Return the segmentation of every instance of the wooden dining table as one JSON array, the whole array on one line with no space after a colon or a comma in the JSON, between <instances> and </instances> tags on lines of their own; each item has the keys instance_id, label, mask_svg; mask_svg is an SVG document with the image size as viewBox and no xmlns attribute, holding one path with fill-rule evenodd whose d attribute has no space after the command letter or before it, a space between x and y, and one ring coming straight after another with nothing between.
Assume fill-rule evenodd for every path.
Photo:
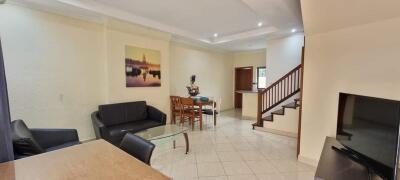
<instances>
[{"instance_id":1,"label":"wooden dining table","mask_svg":"<svg viewBox=\"0 0 400 180\"><path fill-rule=\"evenodd\" d=\"M86 180L169 180L170 178L128 154L118 148L103 140L96 140L90 142L62 149L25 158L0 164L0 179L3 180Z\"/></svg>"}]
</instances>

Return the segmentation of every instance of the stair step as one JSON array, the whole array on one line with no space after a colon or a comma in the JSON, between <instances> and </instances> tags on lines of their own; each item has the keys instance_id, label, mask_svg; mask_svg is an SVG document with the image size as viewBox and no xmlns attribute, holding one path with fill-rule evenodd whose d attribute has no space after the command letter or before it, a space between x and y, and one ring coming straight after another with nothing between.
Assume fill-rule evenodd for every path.
<instances>
[{"instance_id":1,"label":"stair step","mask_svg":"<svg viewBox=\"0 0 400 180\"><path fill-rule=\"evenodd\" d=\"M273 116L271 115L267 116L262 118L263 121L271 121L272 123L273 119Z\"/></svg>"},{"instance_id":2,"label":"stair step","mask_svg":"<svg viewBox=\"0 0 400 180\"><path fill-rule=\"evenodd\" d=\"M281 107L288 108L290 108L295 109L300 106L298 105L300 104L295 103L297 102L294 102L287 104Z\"/></svg>"},{"instance_id":3,"label":"stair step","mask_svg":"<svg viewBox=\"0 0 400 180\"><path fill-rule=\"evenodd\" d=\"M280 109L271 113L271 114L275 115L273 114L280 115L284 115L284 109Z\"/></svg>"}]
</instances>

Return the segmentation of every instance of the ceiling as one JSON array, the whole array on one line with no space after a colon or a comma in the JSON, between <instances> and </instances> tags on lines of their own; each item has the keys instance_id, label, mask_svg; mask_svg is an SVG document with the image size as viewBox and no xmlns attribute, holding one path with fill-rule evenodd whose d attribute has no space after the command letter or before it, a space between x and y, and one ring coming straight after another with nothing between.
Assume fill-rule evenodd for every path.
<instances>
[{"instance_id":1,"label":"ceiling","mask_svg":"<svg viewBox=\"0 0 400 180\"><path fill-rule=\"evenodd\" d=\"M374 22L397 17L400 17L400 0L386 0L382 1L378 0L335 0L331 1L317 0L301 0L303 14L305 33L308 35L321 33L335 30L352 26L360 25Z\"/></svg>"},{"instance_id":2,"label":"ceiling","mask_svg":"<svg viewBox=\"0 0 400 180\"><path fill-rule=\"evenodd\" d=\"M102 16L116 18L171 33L173 36L173 40L194 42L203 45L230 51L236 51L251 50L265 48L267 39L290 35L292 29L296 29L299 33L303 30L300 7L300 0L111 0L10 0L19 3L31 5L55 12L62 12L69 15L78 16L93 20ZM260 21L263 25L261 27L257 26ZM213 37L216 32L219 37Z\"/></svg>"}]
</instances>

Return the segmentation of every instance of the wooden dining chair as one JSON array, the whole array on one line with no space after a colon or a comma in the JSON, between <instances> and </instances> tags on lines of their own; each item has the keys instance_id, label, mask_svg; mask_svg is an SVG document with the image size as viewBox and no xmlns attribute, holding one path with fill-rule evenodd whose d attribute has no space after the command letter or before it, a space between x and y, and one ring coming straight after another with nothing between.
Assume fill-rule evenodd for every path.
<instances>
[{"instance_id":1,"label":"wooden dining chair","mask_svg":"<svg viewBox=\"0 0 400 180\"><path fill-rule=\"evenodd\" d=\"M217 99L213 97L209 97L209 100L213 102L210 108L203 109L202 112L204 114L209 116L213 116L212 117L214 121L214 126L216 126L216 121L217 115L219 115L221 110L222 98L220 97Z\"/></svg>"},{"instance_id":2,"label":"wooden dining chair","mask_svg":"<svg viewBox=\"0 0 400 180\"><path fill-rule=\"evenodd\" d=\"M202 113L197 107L196 109L194 101L192 98L180 98L181 103L182 107L181 119L180 123L184 123L186 119L187 120L188 120L192 127L192 130L194 130L194 123L196 119L196 118L200 120L199 121L200 130L202 130L202 118L199 117L203 114Z\"/></svg>"},{"instance_id":3,"label":"wooden dining chair","mask_svg":"<svg viewBox=\"0 0 400 180\"><path fill-rule=\"evenodd\" d=\"M171 115L171 124L176 124L176 117L181 117L182 109L181 101L180 98L182 97L176 96L170 96Z\"/></svg>"}]
</instances>

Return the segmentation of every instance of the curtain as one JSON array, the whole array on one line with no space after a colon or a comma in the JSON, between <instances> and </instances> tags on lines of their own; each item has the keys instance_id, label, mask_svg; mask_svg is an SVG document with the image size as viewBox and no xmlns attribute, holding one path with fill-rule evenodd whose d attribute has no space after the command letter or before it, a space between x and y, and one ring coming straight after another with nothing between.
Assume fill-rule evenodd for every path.
<instances>
[{"instance_id":1,"label":"curtain","mask_svg":"<svg viewBox=\"0 0 400 180\"><path fill-rule=\"evenodd\" d=\"M10 161L14 159L12 142L10 126L10 118L9 103L8 99L7 86L5 72L4 63L1 45L1 39L0 42L0 163L3 162Z\"/></svg>"}]
</instances>

